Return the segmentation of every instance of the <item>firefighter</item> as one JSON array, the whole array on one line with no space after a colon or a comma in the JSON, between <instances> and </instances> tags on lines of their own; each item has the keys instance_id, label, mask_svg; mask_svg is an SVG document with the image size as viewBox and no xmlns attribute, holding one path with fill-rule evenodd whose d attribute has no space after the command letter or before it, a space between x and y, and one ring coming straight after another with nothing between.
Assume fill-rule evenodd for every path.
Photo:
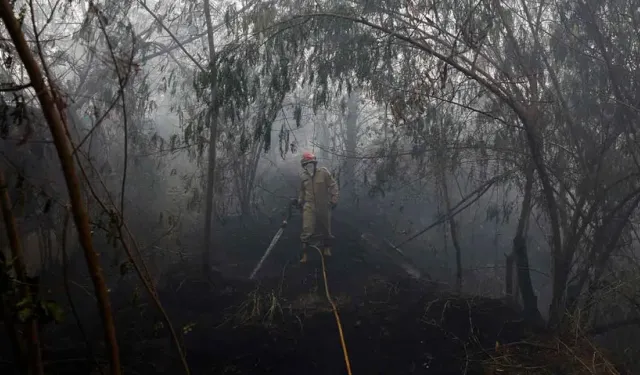
<instances>
[{"instance_id":1,"label":"firefighter","mask_svg":"<svg viewBox=\"0 0 640 375\"><path fill-rule=\"evenodd\" d=\"M312 237L321 239L324 256L331 256L331 249L333 237L331 233L331 210L335 208L337 204L339 195L339 189L335 180L327 168L323 167L317 167L317 160L315 155L310 152L304 152L301 159L302 172L301 173L301 184L298 198L294 202L296 206L302 209L302 232L300 236L302 244L302 254L300 262L305 264L308 256L307 252L310 241Z\"/></svg>"}]
</instances>

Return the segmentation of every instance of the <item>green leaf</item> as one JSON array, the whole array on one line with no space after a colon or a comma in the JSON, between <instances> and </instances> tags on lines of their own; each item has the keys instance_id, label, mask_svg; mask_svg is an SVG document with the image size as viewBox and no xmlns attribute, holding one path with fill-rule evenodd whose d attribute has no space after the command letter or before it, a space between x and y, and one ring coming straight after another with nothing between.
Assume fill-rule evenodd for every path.
<instances>
[{"instance_id":1,"label":"green leaf","mask_svg":"<svg viewBox=\"0 0 640 375\"><path fill-rule=\"evenodd\" d=\"M56 324L60 324L64 319L64 311L62 307L56 302L51 300L41 302L41 307L45 313L47 317L53 320Z\"/></svg>"},{"instance_id":2,"label":"green leaf","mask_svg":"<svg viewBox=\"0 0 640 375\"><path fill-rule=\"evenodd\" d=\"M16 306L18 309L25 308L32 306L32 299L29 297L25 297L16 304Z\"/></svg>"},{"instance_id":3,"label":"green leaf","mask_svg":"<svg viewBox=\"0 0 640 375\"><path fill-rule=\"evenodd\" d=\"M32 308L28 307L24 307L26 308L19 309L17 313L18 317L19 320L24 323L25 322L30 319L30 318L33 314L33 312Z\"/></svg>"},{"instance_id":4,"label":"green leaf","mask_svg":"<svg viewBox=\"0 0 640 375\"><path fill-rule=\"evenodd\" d=\"M187 334L187 333L191 332L196 325L196 323L195 322L191 322L182 327L183 334Z\"/></svg>"}]
</instances>

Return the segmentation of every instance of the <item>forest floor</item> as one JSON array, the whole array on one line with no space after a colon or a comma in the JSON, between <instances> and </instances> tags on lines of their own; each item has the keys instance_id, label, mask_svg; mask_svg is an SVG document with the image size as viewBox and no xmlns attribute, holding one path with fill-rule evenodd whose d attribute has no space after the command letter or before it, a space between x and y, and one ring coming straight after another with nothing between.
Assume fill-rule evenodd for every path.
<instances>
[{"instance_id":1,"label":"forest floor","mask_svg":"<svg viewBox=\"0 0 640 375\"><path fill-rule=\"evenodd\" d=\"M413 279L392 264L367 258L357 235L342 233L338 230L334 255L327 259L328 286L338 309L353 374L617 374L587 341L581 340L579 344L531 330L519 319L519 313L499 300L477 297L465 297L443 292L434 284ZM228 231L224 239L235 246L226 249L224 276L205 283L196 279L197 265L192 261L193 270L183 265L165 276L159 290L160 298L176 329L182 332L192 374L346 374L345 361L335 317L325 294L320 255L312 251L309 263L302 265L297 262L298 250L297 230L289 228L253 282L247 279L271 239L269 235L243 235L241 231ZM120 310L116 317L126 374L181 373L176 353L153 307L149 305L143 308ZM48 374L90 374L91 363L77 359L87 353L53 347L44 351Z\"/></svg>"}]
</instances>

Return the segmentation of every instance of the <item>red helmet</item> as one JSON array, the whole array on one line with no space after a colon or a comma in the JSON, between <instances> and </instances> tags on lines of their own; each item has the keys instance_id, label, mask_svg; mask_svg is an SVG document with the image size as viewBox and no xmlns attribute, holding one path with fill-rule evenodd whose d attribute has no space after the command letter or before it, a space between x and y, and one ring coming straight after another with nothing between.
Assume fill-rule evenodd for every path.
<instances>
[{"instance_id":1,"label":"red helmet","mask_svg":"<svg viewBox=\"0 0 640 375\"><path fill-rule=\"evenodd\" d=\"M316 156L311 152L307 151L303 153L301 159L301 165L304 166L309 163L317 163L317 161Z\"/></svg>"}]
</instances>

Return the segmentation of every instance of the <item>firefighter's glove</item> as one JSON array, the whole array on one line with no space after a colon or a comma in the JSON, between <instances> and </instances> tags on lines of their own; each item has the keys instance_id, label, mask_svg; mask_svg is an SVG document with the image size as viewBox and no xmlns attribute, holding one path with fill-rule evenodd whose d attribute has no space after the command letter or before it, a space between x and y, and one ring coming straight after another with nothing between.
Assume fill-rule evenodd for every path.
<instances>
[{"instance_id":1,"label":"firefighter's glove","mask_svg":"<svg viewBox=\"0 0 640 375\"><path fill-rule=\"evenodd\" d=\"M292 207L299 208L301 207L300 201L296 198L292 198L290 203Z\"/></svg>"}]
</instances>

